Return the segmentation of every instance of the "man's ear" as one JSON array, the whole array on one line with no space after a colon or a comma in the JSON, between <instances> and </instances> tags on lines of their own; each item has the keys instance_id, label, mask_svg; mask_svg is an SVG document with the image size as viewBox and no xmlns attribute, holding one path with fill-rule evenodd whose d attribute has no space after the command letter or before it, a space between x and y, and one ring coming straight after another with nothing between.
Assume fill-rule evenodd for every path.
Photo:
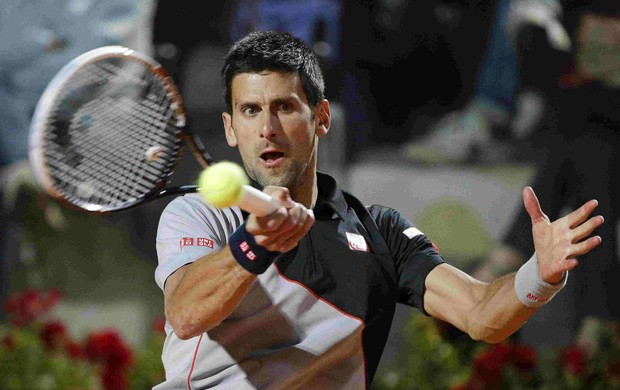
<instances>
[{"instance_id":1,"label":"man's ear","mask_svg":"<svg viewBox=\"0 0 620 390\"><path fill-rule=\"evenodd\" d=\"M227 142L230 147L236 147L238 143L237 142L237 138L233 127L232 126L232 118L230 114L226 112L222 112L222 118L224 126L225 134Z\"/></svg>"},{"instance_id":2,"label":"man's ear","mask_svg":"<svg viewBox=\"0 0 620 390\"><path fill-rule=\"evenodd\" d=\"M320 137L325 135L328 133L331 123L331 119L330 106L328 100L324 99L315 107L315 113L317 120L315 134Z\"/></svg>"}]
</instances>

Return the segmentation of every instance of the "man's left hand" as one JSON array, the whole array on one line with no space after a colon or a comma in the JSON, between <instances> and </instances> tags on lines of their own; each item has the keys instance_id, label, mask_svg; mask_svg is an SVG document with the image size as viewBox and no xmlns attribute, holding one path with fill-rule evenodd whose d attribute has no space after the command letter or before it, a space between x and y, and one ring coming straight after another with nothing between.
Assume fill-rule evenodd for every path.
<instances>
[{"instance_id":1,"label":"man's left hand","mask_svg":"<svg viewBox=\"0 0 620 390\"><path fill-rule=\"evenodd\" d=\"M592 232L605 221L601 215L588 218L598 205L598 200L591 200L569 214L553 222L544 214L532 187L526 187L523 191L523 201L532 223L532 231L535 249L538 260L540 277L544 281L553 285L561 281L565 272L575 268L578 264L577 256L584 255L599 245L602 241L601 236L590 236Z\"/></svg>"}]
</instances>

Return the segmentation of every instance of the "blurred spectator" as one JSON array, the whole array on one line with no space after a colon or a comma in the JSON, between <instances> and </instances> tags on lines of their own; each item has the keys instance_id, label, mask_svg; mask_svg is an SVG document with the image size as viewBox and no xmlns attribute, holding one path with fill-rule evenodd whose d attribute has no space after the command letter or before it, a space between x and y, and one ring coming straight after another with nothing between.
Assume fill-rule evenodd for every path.
<instances>
[{"instance_id":1,"label":"blurred spectator","mask_svg":"<svg viewBox=\"0 0 620 390\"><path fill-rule=\"evenodd\" d=\"M157 0L13 0L0 2L0 219L4 223L0 239L0 286L0 300L4 301L4 296L9 290L10 270L19 264L23 256L34 257L24 242L23 225L19 211L30 198L24 199L18 195L20 186L33 183L28 164L28 137L31 118L40 96L54 75L69 61L88 50L107 45L123 45L152 55L152 16ZM0 318L3 312L0 308Z\"/></svg>"},{"instance_id":2,"label":"blurred spectator","mask_svg":"<svg viewBox=\"0 0 620 390\"><path fill-rule=\"evenodd\" d=\"M564 29L558 20L562 10L552 1L498 0L495 6L495 13L484 57L473 95L461 109L455 110L442 117L431 126L422 137L417 133L405 146L403 151L406 158L415 162L432 163L498 162L514 159L517 152L523 157L524 148L518 146L530 140L530 135L540 126L547 107L548 85L554 82L553 74L557 74L558 56L570 48L570 41ZM520 47L516 36L526 37L532 28L546 32L546 38L539 40L528 39L525 47ZM527 51L527 65L518 60L517 50ZM535 73L529 63L534 63L538 68ZM528 46L533 42L535 47Z\"/></svg>"},{"instance_id":3,"label":"blurred spectator","mask_svg":"<svg viewBox=\"0 0 620 390\"><path fill-rule=\"evenodd\" d=\"M158 1L154 18L153 42L156 50L156 58L166 68L173 78L180 83L188 61L192 61L191 57L197 49L206 44L210 45L219 44L223 46L228 42L232 13L238 1L179 2L169 1ZM195 74L188 77L196 78ZM220 73L218 68L214 73ZM170 21L180 21L179 23ZM218 57L218 62L222 59Z\"/></svg>"},{"instance_id":4,"label":"blurred spectator","mask_svg":"<svg viewBox=\"0 0 620 390\"><path fill-rule=\"evenodd\" d=\"M77 55L100 46L122 44L151 54L152 30L151 14L154 6L154 0L113 0L105 1L77 0L57 0L51 1L13 0L0 3L0 167L27 158L28 129L33 111L40 96L47 84L58 70Z\"/></svg>"},{"instance_id":5,"label":"blurred spectator","mask_svg":"<svg viewBox=\"0 0 620 390\"><path fill-rule=\"evenodd\" d=\"M251 31L264 30L286 31L306 42L318 55L325 78L326 88L326 93L329 99L337 103L341 100L336 88L333 88L339 80L340 76L342 58L341 47L344 2L340 0L309 0L305 1L287 0L239 0L233 10L229 31L228 42L234 42Z\"/></svg>"},{"instance_id":6,"label":"blurred spectator","mask_svg":"<svg viewBox=\"0 0 620 390\"><path fill-rule=\"evenodd\" d=\"M239 0L235 9L230 28L230 42L236 41L251 31L262 30L271 30L286 31L307 42L323 61L324 65L332 65L340 59L340 50L342 7L342 0L308 0L303 2L292 0Z\"/></svg>"},{"instance_id":7,"label":"blurred spectator","mask_svg":"<svg viewBox=\"0 0 620 390\"><path fill-rule=\"evenodd\" d=\"M430 118L444 112L463 96L468 95L477 60L484 48L483 36L487 35L491 0L466 1L450 0L438 0L426 2L394 1L390 0L374 1L357 0L345 3L343 25L343 59L347 64L347 72L354 73L358 94L345 87L342 92L343 99L352 101L344 107L352 118L347 119L351 129L349 137L351 149L356 153L378 146L399 146L410 138L411 130L425 126Z\"/></svg>"},{"instance_id":8,"label":"blurred spectator","mask_svg":"<svg viewBox=\"0 0 620 390\"><path fill-rule=\"evenodd\" d=\"M565 211L587 199L596 198L599 202L598 211L607 221L598 233L604 242L598 249L578 259L589 265L571 272L566 289L544 313L538 313L518 332L522 341L540 348L565 345L575 342L577 329L585 317L620 320L620 303L615 299L620 293L620 272L618 216L619 186L615 176L619 163L617 153L620 147L620 35L620 3L601 1L586 2L564 1L554 3L562 6L564 14L563 22L573 42L570 59L560 77L540 82L547 87L546 93L557 93L557 98L553 99L552 120L548 122L546 145L538 151L535 160L537 169L532 185L537 192L542 207L546 209L550 219L560 218ZM533 248L532 242L520 238L530 222L526 210L521 210L502 240L502 246L493 252L488 260L473 274L486 281L509 270L515 270L527 259ZM535 29L523 29L523 34L518 38L522 47L534 47L549 36L549 32ZM522 52L524 62L530 61L530 72L535 73L535 58L528 58L529 52Z\"/></svg>"},{"instance_id":9,"label":"blurred spectator","mask_svg":"<svg viewBox=\"0 0 620 390\"><path fill-rule=\"evenodd\" d=\"M486 4L493 0L437 0L430 2L350 0L315 0L309 1L239 0L232 14L230 26L231 41L250 30L271 29L288 31L309 43L321 57L325 76L326 94L330 101L342 105L347 132L344 152L349 162L356 159L363 151L376 146L398 144L408 138L410 123L425 115L423 111L443 110L454 102L469 84L467 78L478 50L484 45L463 45L459 38L464 39L459 32L465 31L474 36L483 35L487 25L479 21L487 19ZM403 97L394 98L394 87L407 92Z\"/></svg>"}]
</instances>

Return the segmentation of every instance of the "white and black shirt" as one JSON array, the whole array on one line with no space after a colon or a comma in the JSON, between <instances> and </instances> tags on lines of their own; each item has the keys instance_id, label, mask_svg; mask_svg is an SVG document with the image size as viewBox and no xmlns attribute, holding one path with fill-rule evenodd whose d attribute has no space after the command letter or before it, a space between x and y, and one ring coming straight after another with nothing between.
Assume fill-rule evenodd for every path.
<instances>
[{"instance_id":1,"label":"white and black shirt","mask_svg":"<svg viewBox=\"0 0 620 390\"><path fill-rule=\"evenodd\" d=\"M280 256L266 272L260 275L240 304L230 316L218 326L192 339L182 340L175 335L170 325L166 324L166 337L162 358L166 372L166 381L154 388L161 389L367 389L372 380L385 345L397 302L413 306L423 311L424 281L429 272L443 261L432 242L396 210L377 205L365 207L355 198L339 189L334 179L327 175L318 173L319 195L315 209L316 223L295 249ZM157 234L157 249L159 261L155 276L156 281L162 290L167 277L180 267L225 246L230 235L243 222L245 215L238 208L216 209L207 205L198 194L190 194L174 199L162 213Z\"/></svg>"}]
</instances>

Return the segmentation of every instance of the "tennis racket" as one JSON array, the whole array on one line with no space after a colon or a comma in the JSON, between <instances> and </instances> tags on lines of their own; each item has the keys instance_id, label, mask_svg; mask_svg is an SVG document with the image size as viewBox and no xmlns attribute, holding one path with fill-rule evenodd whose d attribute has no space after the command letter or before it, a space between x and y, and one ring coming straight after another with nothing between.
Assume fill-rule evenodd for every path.
<instances>
[{"instance_id":1,"label":"tennis racket","mask_svg":"<svg viewBox=\"0 0 620 390\"><path fill-rule=\"evenodd\" d=\"M38 102L31 124L29 138L29 158L36 179L45 193L64 203L89 212L104 213L124 210L161 197L199 191L197 185L171 187L167 185L187 146L203 168L209 167L214 161L198 138L186 128L186 114L179 90L166 70L155 60L144 54L122 46L105 46L86 52L66 64L51 80ZM248 212L263 216L272 213L279 205L272 197L250 186L244 186L243 205L238 205Z\"/></svg>"}]
</instances>

